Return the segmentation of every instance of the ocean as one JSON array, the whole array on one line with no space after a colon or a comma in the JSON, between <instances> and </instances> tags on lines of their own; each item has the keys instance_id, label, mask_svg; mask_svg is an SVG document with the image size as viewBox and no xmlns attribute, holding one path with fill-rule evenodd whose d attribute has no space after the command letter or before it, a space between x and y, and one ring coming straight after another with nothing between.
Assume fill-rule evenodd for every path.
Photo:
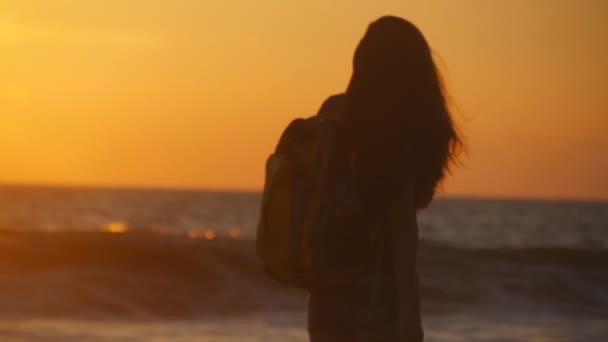
<instances>
[{"instance_id":1,"label":"ocean","mask_svg":"<svg viewBox=\"0 0 608 342\"><path fill-rule=\"evenodd\" d=\"M307 341L305 318L306 293L281 287L265 276L255 255L253 242L261 195L248 193L1 186L0 194L0 341ZM420 233L419 268L424 328L428 341L608 341L608 203L516 200L440 198L419 216Z\"/></svg>"}]
</instances>

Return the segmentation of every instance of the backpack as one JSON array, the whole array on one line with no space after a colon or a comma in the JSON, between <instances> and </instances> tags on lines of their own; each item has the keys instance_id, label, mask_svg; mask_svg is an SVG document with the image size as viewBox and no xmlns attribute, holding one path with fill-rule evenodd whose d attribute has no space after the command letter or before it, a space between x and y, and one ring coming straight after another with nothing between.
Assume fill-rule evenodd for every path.
<instances>
[{"instance_id":1,"label":"backpack","mask_svg":"<svg viewBox=\"0 0 608 342\"><path fill-rule=\"evenodd\" d=\"M356 194L356 154L338 152L337 136L340 128L339 111L327 111L324 106L317 116L292 121L283 133L275 150L267 160L264 190L257 233L256 248L257 255L262 259L266 273L284 285L312 290L334 288L353 282L361 275L369 255L372 236L369 223L360 207Z\"/></svg>"}]
</instances>

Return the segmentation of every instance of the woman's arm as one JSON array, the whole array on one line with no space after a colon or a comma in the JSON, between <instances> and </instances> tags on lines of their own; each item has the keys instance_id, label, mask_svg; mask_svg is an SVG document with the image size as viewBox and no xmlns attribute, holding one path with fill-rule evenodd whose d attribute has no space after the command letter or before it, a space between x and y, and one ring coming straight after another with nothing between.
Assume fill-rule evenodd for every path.
<instances>
[{"instance_id":1,"label":"woman's arm","mask_svg":"<svg viewBox=\"0 0 608 342\"><path fill-rule=\"evenodd\" d=\"M406 177L402 194L399 200L394 203L390 209L390 236L393 264L399 299L399 330L402 341L423 341L423 331L421 327L418 282L416 268L416 262L418 235L413 177Z\"/></svg>"}]
</instances>

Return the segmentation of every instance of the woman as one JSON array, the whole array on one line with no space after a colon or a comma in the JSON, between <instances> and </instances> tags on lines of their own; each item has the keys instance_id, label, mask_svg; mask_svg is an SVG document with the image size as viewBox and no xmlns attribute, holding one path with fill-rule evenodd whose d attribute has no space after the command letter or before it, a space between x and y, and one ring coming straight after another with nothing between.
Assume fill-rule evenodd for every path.
<instances>
[{"instance_id":1,"label":"woman","mask_svg":"<svg viewBox=\"0 0 608 342\"><path fill-rule=\"evenodd\" d=\"M452 122L439 74L433 60L430 47L421 33L413 24L401 18L386 16L372 23L355 51L353 74L345 96L331 98L331 103L341 102L343 127L340 136L341 146L356 153L358 174L357 190L366 210L372 213L385 213L376 262L365 272L366 276L354 285L330 291L313 291L310 296L308 313L310 338L312 342L338 341L423 341L423 333L421 325L416 260L418 234L416 212L430 204L437 186L463 146Z\"/></svg>"}]
</instances>

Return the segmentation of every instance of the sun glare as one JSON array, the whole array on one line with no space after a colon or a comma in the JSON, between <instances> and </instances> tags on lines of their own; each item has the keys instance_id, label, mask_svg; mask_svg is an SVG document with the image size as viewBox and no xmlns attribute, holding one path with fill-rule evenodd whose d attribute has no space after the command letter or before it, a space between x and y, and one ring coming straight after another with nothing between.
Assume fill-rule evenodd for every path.
<instances>
[{"instance_id":1,"label":"sun glare","mask_svg":"<svg viewBox=\"0 0 608 342\"><path fill-rule=\"evenodd\" d=\"M189 238L193 239L197 239L214 240L217 236L217 234L215 230L211 229L202 230L196 229L190 229L187 234Z\"/></svg>"},{"instance_id":2,"label":"sun glare","mask_svg":"<svg viewBox=\"0 0 608 342\"><path fill-rule=\"evenodd\" d=\"M204 238L207 240L213 240L215 239L217 235L215 231L213 229L209 229L204 232Z\"/></svg>"},{"instance_id":3,"label":"sun glare","mask_svg":"<svg viewBox=\"0 0 608 342\"><path fill-rule=\"evenodd\" d=\"M238 239L240 236L240 230L237 228L230 228L228 232L229 237L233 239Z\"/></svg>"},{"instance_id":4,"label":"sun glare","mask_svg":"<svg viewBox=\"0 0 608 342\"><path fill-rule=\"evenodd\" d=\"M115 222L107 224L104 228L104 232L114 234L120 234L125 233L128 231L128 227L127 223L123 222Z\"/></svg>"}]
</instances>

